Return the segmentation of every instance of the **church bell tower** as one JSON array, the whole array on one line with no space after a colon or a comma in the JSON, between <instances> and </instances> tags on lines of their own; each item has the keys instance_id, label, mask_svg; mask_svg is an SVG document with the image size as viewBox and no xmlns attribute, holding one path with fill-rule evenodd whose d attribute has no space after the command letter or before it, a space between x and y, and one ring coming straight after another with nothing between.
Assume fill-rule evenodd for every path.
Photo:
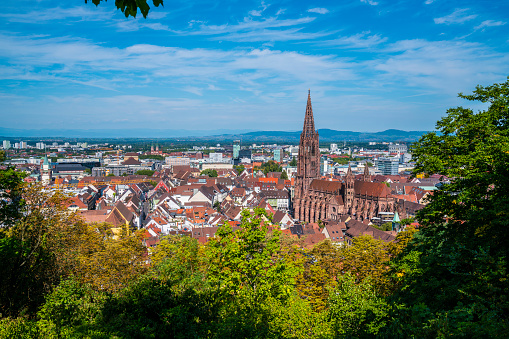
<instances>
[{"instance_id":1,"label":"church bell tower","mask_svg":"<svg viewBox=\"0 0 509 339\"><path fill-rule=\"evenodd\" d=\"M303 129L300 138L297 171L295 186L295 210L294 217L301 220L300 211L301 200L305 195L313 179L319 178L320 168L319 136L315 129L313 113L311 102L310 91L308 91L308 97L304 122Z\"/></svg>"}]
</instances>

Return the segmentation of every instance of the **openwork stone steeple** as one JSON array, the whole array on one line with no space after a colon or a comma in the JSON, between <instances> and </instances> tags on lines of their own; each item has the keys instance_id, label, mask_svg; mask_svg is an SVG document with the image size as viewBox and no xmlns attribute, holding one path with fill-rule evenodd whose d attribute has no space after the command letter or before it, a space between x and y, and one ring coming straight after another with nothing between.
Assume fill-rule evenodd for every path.
<instances>
[{"instance_id":1,"label":"openwork stone steeple","mask_svg":"<svg viewBox=\"0 0 509 339\"><path fill-rule=\"evenodd\" d=\"M308 96L306 110L304 122L303 129L301 137L301 142L303 136L306 137L314 137L315 134L317 134L315 130L314 120L312 107L311 103L310 90L308 92Z\"/></svg>"},{"instance_id":2,"label":"openwork stone steeple","mask_svg":"<svg viewBox=\"0 0 509 339\"><path fill-rule=\"evenodd\" d=\"M304 220L304 216L299 215L300 211L297 207L303 195L307 190L310 184L313 179L319 178L320 174L320 167L319 136L315 129L313 113L311 102L310 92L309 90L303 129L300 139L297 172L295 187L295 217Z\"/></svg>"}]
</instances>

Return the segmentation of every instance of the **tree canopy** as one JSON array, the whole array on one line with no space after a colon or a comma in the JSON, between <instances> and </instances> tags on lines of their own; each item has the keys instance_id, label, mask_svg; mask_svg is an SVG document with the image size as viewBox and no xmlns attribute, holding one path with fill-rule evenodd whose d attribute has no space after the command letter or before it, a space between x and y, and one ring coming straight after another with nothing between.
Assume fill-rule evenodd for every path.
<instances>
[{"instance_id":1,"label":"tree canopy","mask_svg":"<svg viewBox=\"0 0 509 339\"><path fill-rule=\"evenodd\" d=\"M130 16L136 17L138 9L145 19L150 11L150 7L147 0L115 0L115 6L123 12L126 18ZM90 1L97 6L103 1L108 1L106 0L85 0L85 3L89 3L87 2ZM160 5L163 5L163 0L152 0L153 5L157 7Z\"/></svg>"},{"instance_id":2,"label":"tree canopy","mask_svg":"<svg viewBox=\"0 0 509 339\"><path fill-rule=\"evenodd\" d=\"M207 169L203 170L200 174L202 175L206 175L212 178L217 177L218 177L218 173L217 170L213 169Z\"/></svg>"}]
</instances>

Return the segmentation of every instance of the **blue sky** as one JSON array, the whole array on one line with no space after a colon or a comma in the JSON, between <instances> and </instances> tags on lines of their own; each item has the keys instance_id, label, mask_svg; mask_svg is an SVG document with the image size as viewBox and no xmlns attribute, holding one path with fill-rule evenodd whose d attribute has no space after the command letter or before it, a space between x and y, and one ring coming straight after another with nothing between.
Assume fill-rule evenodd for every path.
<instances>
[{"instance_id":1,"label":"blue sky","mask_svg":"<svg viewBox=\"0 0 509 339\"><path fill-rule=\"evenodd\" d=\"M0 115L2 127L36 129L110 129L139 128L141 138L147 129L196 129L298 130L302 128L308 89L311 90L316 127L340 130L379 131L391 128L407 130L430 130L449 107L472 104L457 98L457 92L471 92L477 84L485 85L505 81L509 73L509 1L456 1L434 0L406 1L362 0L340 1L197 1L165 0L165 7L153 8L147 18L126 19L111 0L97 7L82 0L17 0L4 2L0 19Z\"/></svg>"}]
</instances>

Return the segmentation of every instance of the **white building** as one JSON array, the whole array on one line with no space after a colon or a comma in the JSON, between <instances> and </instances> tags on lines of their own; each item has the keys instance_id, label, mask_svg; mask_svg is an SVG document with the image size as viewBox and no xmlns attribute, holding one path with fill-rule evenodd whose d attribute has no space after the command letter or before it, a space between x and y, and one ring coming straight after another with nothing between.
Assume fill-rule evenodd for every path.
<instances>
[{"instance_id":1,"label":"white building","mask_svg":"<svg viewBox=\"0 0 509 339\"><path fill-rule=\"evenodd\" d=\"M182 156L169 156L165 158L165 161L166 165L173 166L189 166L190 164L190 158Z\"/></svg>"},{"instance_id":2,"label":"white building","mask_svg":"<svg viewBox=\"0 0 509 339\"><path fill-rule=\"evenodd\" d=\"M209 156L209 162L214 163L221 163L223 160L223 154L221 153L210 153Z\"/></svg>"}]
</instances>

